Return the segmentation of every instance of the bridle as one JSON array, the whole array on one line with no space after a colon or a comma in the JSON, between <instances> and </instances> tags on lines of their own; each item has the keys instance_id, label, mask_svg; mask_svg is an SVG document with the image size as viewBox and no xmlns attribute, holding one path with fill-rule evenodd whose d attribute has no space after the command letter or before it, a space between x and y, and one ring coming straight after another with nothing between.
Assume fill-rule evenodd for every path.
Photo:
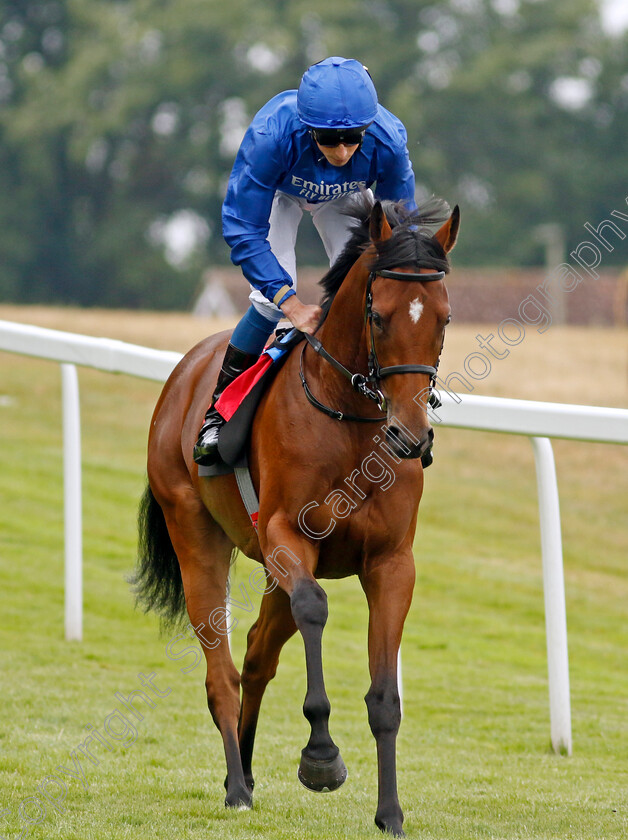
<instances>
[{"instance_id":1,"label":"bridle","mask_svg":"<svg viewBox=\"0 0 628 840\"><path fill-rule=\"evenodd\" d=\"M408 364L381 367L376 353L373 325L373 299L372 286L377 276L408 282L429 282L442 280L446 272L421 273L386 270L370 271L367 283L365 303L365 322L368 327L369 335L368 374L353 373L327 352L315 336L303 333L307 343L303 348L300 361L300 378L307 398L312 405L334 419L361 422L378 422L386 419L386 416L372 417L363 417L344 413L324 405L313 395L306 381L303 369L303 361L305 350L308 344L319 355L345 377L356 391L376 403L381 411L386 411L386 399L379 386L382 379L397 374L423 373L430 376L430 390L428 402L432 407L438 407L440 402L433 391L438 365Z\"/></svg>"}]
</instances>

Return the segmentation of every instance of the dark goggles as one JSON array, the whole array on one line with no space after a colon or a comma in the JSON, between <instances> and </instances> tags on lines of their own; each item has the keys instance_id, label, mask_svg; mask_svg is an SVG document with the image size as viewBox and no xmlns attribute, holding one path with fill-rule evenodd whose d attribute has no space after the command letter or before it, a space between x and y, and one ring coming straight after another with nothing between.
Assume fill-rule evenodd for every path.
<instances>
[{"instance_id":1,"label":"dark goggles","mask_svg":"<svg viewBox=\"0 0 628 840\"><path fill-rule=\"evenodd\" d=\"M368 126L364 126L356 128L343 128L337 129L315 128L311 128L311 135L316 142L322 146L329 147L336 147L341 144L350 146L361 144Z\"/></svg>"}]
</instances>

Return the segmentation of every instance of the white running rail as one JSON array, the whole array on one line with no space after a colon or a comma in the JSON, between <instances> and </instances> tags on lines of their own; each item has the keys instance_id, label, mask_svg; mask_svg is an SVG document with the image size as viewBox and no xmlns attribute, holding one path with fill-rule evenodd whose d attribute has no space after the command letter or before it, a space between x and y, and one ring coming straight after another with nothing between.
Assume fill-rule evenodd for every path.
<instances>
[{"instance_id":1,"label":"white running rail","mask_svg":"<svg viewBox=\"0 0 628 840\"><path fill-rule=\"evenodd\" d=\"M551 741L555 751L571 754L572 746L566 615L559 501L551 437L621 444L628 444L628 410L467 395L460 399L443 390L441 394L442 407L430 413L432 424L529 436L534 449L538 485L548 660ZM178 353L156 350L106 338L95 338L0 320L0 350L53 360L62 364L64 448L65 560L65 631L67 640L82 640L82 548L80 418L76 364L164 382L181 357Z\"/></svg>"}]
</instances>

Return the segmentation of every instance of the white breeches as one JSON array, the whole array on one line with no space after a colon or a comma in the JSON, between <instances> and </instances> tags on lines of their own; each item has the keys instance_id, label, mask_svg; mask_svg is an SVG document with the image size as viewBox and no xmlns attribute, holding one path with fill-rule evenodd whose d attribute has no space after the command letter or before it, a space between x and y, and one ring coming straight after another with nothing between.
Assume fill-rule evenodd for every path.
<instances>
[{"instance_id":1,"label":"white breeches","mask_svg":"<svg viewBox=\"0 0 628 840\"><path fill-rule=\"evenodd\" d=\"M331 201L312 204L301 198L277 191L274 198L269 221L270 227L268 239L272 252L280 264L292 279L295 291L297 287L296 256L295 251L298 226L305 210L311 214L313 222L322 240L330 265L337 259L351 235L351 230L358 224L356 219L343 213L355 196L350 194ZM260 291L253 289L249 298L254 307L263 317L276 322L283 316L281 310L262 295Z\"/></svg>"}]
</instances>

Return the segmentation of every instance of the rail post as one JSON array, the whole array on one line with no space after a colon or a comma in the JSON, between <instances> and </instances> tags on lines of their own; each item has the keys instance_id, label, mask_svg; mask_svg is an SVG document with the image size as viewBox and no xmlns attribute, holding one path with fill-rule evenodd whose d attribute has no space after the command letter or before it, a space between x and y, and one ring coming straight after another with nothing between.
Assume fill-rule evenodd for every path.
<instances>
[{"instance_id":1,"label":"rail post","mask_svg":"<svg viewBox=\"0 0 628 840\"><path fill-rule=\"evenodd\" d=\"M82 641L83 612L82 577L82 502L81 473L81 438L79 392L77 371L74 364L61 364L62 382L64 477L65 574L65 638L69 641Z\"/></svg>"},{"instance_id":2,"label":"rail post","mask_svg":"<svg viewBox=\"0 0 628 840\"><path fill-rule=\"evenodd\" d=\"M572 742L569 673L565 595L559 499L553 450L549 439L542 437L530 437L535 456L537 479L541 540L548 668L550 715L550 740L555 752L568 755L572 754Z\"/></svg>"}]
</instances>

